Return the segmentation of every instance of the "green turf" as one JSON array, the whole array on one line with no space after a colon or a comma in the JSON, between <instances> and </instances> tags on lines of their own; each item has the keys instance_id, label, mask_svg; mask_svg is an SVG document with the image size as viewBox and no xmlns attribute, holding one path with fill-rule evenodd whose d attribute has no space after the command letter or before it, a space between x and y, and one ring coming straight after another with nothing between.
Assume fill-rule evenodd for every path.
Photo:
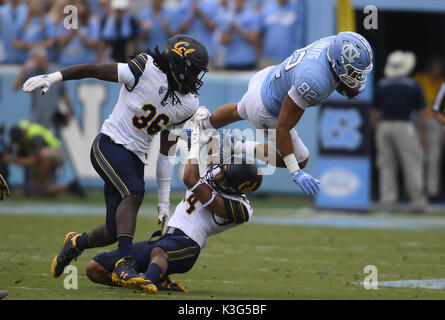
<instances>
[{"instance_id":1,"label":"green turf","mask_svg":"<svg viewBox=\"0 0 445 320\"><path fill-rule=\"evenodd\" d=\"M357 283L364 280L363 268L367 265L375 265L378 269L378 281L387 281L417 279L436 279L445 278L444 264L445 260L445 232L429 231L394 231L246 224L212 237L192 270L187 274L173 275L172 279L177 280L190 289L191 293L161 292L153 296L145 296L134 290L108 287L92 283L86 278L84 268L88 261L97 253L105 249L88 250L72 264L78 268L79 276L78 290L67 290L63 287L65 274L57 279L51 278L50 263L61 247L65 234L70 231L88 231L105 220L100 216L45 216L11 215L0 215L0 289L12 292L9 299L225 299L445 299L445 291L414 288L397 288L381 287L377 290L367 290ZM262 213L277 214L292 204L297 205L295 199L282 200L274 199L265 200L255 199L254 204ZM145 240L157 227L154 216L140 216L138 222L135 240ZM70 197L53 201L79 203ZM89 198L86 202L100 204L102 200ZM153 202L148 196L144 205L149 207ZM308 202L302 201L298 206L308 206ZM10 205L19 200L11 200Z\"/></svg>"}]
</instances>

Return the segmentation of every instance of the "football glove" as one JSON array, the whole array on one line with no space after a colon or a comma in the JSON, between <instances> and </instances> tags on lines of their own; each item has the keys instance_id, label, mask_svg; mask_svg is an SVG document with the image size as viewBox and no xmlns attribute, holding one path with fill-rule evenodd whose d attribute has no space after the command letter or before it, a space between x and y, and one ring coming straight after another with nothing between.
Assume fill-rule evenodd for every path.
<instances>
[{"instance_id":1,"label":"football glove","mask_svg":"<svg viewBox=\"0 0 445 320\"><path fill-rule=\"evenodd\" d=\"M43 95L49 90L52 84L62 81L62 75L59 71L49 74L41 75L29 78L24 84L23 87L24 92L31 92L39 88L41 89L40 93Z\"/></svg>"},{"instance_id":2,"label":"football glove","mask_svg":"<svg viewBox=\"0 0 445 320\"><path fill-rule=\"evenodd\" d=\"M305 173L301 170L297 170L291 175L295 183L300 186L303 191L308 195L314 195L320 191L319 185L319 181L311 176L311 175Z\"/></svg>"},{"instance_id":3,"label":"football glove","mask_svg":"<svg viewBox=\"0 0 445 320\"><path fill-rule=\"evenodd\" d=\"M210 112L206 107L202 106L200 107L199 107L195 113L192 118L192 121L200 123L198 122L200 122L206 119L210 116Z\"/></svg>"},{"instance_id":4,"label":"football glove","mask_svg":"<svg viewBox=\"0 0 445 320\"><path fill-rule=\"evenodd\" d=\"M0 175L0 200L3 200L5 195L8 196L10 195L8 184L7 185L6 181L2 175Z\"/></svg>"},{"instance_id":5,"label":"football glove","mask_svg":"<svg viewBox=\"0 0 445 320\"><path fill-rule=\"evenodd\" d=\"M158 216L157 223L161 225L161 229L162 235L164 232L164 228L170 217L169 204L167 203L158 203Z\"/></svg>"}]
</instances>

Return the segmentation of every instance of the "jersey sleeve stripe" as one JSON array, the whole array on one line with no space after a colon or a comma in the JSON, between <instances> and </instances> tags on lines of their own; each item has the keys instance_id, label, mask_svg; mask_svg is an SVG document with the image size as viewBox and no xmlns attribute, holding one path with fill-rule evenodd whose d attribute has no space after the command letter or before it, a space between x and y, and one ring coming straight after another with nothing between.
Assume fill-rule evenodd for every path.
<instances>
[{"instance_id":1,"label":"jersey sleeve stripe","mask_svg":"<svg viewBox=\"0 0 445 320\"><path fill-rule=\"evenodd\" d=\"M128 64L129 67L134 77L135 81L133 87L128 91L132 91L136 86L140 78L144 72L146 64L148 60L147 59L143 54L139 54L139 55L132 59Z\"/></svg>"},{"instance_id":2,"label":"jersey sleeve stripe","mask_svg":"<svg viewBox=\"0 0 445 320\"><path fill-rule=\"evenodd\" d=\"M224 198L224 201L226 209L227 215L227 219L231 222L235 224L238 224L246 222L249 220L249 215L247 212L247 208L239 201Z\"/></svg>"},{"instance_id":3,"label":"jersey sleeve stripe","mask_svg":"<svg viewBox=\"0 0 445 320\"><path fill-rule=\"evenodd\" d=\"M140 65L134 60L131 60L131 64L132 62L139 70L142 75L143 71L141 67L142 66L138 66Z\"/></svg>"}]
</instances>

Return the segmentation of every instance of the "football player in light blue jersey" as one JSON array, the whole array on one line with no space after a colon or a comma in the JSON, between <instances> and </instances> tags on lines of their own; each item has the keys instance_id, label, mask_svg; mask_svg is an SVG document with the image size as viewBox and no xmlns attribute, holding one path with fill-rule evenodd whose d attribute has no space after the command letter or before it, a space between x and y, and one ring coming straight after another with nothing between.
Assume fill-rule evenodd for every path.
<instances>
[{"instance_id":1,"label":"football player in light blue jersey","mask_svg":"<svg viewBox=\"0 0 445 320\"><path fill-rule=\"evenodd\" d=\"M275 129L277 149L275 166L280 167L287 167L294 182L298 184L307 195L315 195L319 190L318 181L308 174L302 171L308 161L309 151L300 139L297 132L294 128L299 121L307 107L319 105L325 99L335 90L351 99L364 90L367 75L372 69L372 50L367 40L359 34L352 32L342 32L337 35L321 38L308 46L297 50L289 57L280 64L266 68L258 72L250 79L247 91L239 102L224 104L202 123L203 129L217 129L236 121L243 120L248 120L258 129ZM243 153L270 161L269 155L271 147L257 142L241 140L230 132L226 132L223 143L223 148L230 147L233 153Z\"/></svg>"}]
</instances>

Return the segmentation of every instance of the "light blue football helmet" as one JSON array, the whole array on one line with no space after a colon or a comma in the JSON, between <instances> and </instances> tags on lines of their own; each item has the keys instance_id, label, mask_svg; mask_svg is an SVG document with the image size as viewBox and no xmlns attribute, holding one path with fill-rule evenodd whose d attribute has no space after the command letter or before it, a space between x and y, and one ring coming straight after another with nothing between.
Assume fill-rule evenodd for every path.
<instances>
[{"instance_id":1,"label":"light blue football helmet","mask_svg":"<svg viewBox=\"0 0 445 320\"><path fill-rule=\"evenodd\" d=\"M371 47L369 43L364 37L359 34L354 32L346 31L338 34L328 49L327 55L333 69L342 82L345 83L348 87L353 88L360 86L366 82L367 74L373 69L373 56Z\"/></svg>"}]
</instances>

